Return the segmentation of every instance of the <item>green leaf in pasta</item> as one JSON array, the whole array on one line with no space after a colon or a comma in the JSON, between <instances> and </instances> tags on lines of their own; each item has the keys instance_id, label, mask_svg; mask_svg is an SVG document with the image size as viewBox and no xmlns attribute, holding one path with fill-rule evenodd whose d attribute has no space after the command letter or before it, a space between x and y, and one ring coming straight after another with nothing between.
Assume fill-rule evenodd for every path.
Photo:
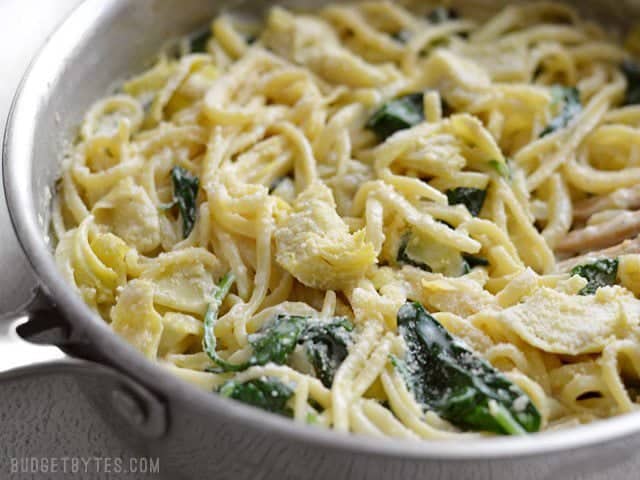
<instances>
[{"instance_id":1,"label":"green leaf in pasta","mask_svg":"<svg viewBox=\"0 0 640 480\"><path fill-rule=\"evenodd\" d=\"M581 295L591 295L595 293L599 287L614 285L616 281L619 262L618 259L612 259L604 258L588 264L578 265L571 270L571 275L578 275L584 278L588 281L587 285L578 293Z\"/></svg>"},{"instance_id":2,"label":"green leaf in pasta","mask_svg":"<svg viewBox=\"0 0 640 480\"><path fill-rule=\"evenodd\" d=\"M630 60L626 60L621 64L621 69L627 81L627 85L624 102L625 105L631 105L640 104L640 65Z\"/></svg>"},{"instance_id":3,"label":"green leaf in pasta","mask_svg":"<svg viewBox=\"0 0 640 480\"><path fill-rule=\"evenodd\" d=\"M473 268L478 267L485 267L490 265L489 261L484 257L467 254L462 254L463 262L463 273L466 274L470 272Z\"/></svg>"},{"instance_id":4,"label":"green leaf in pasta","mask_svg":"<svg viewBox=\"0 0 640 480\"><path fill-rule=\"evenodd\" d=\"M199 180L197 176L193 176L183 168L179 166L175 166L171 171L171 175L174 189L174 204L177 204L182 218L183 228L183 237L186 238L189 236L195 225L197 212L196 200L199 187Z\"/></svg>"},{"instance_id":5,"label":"green leaf in pasta","mask_svg":"<svg viewBox=\"0 0 640 480\"><path fill-rule=\"evenodd\" d=\"M391 35L392 38L398 42L404 44L408 43L411 38L412 38L412 33L408 30L404 30L404 29L396 32Z\"/></svg>"},{"instance_id":6,"label":"green leaf in pasta","mask_svg":"<svg viewBox=\"0 0 640 480\"><path fill-rule=\"evenodd\" d=\"M411 254L409 250L410 243L412 236L411 232L407 231L401 238L396 259L397 263L402 265L404 264L413 266L427 272L432 272L432 268L427 264Z\"/></svg>"},{"instance_id":7,"label":"green leaf in pasta","mask_svg":"<svg viewBox=\"0 0 640 480\"><path fill-rule=\"evenodd\" d=\"M541 132L540 137L543 137L556 131L565 128L582 110L582 105L580 99L580 93L578 89L574 87L566 87L556 85L551 88L552 102L552 106L560 109L556 117L554 117L546 128Z\"/></svg>"},{"instance_id":8,"label":"green leaf in pasta","mask_svg":"<svg viewBox=\"0 0 640 480\"><path fill-rule=\"evenodd\" d=\"M378 109L367 122L366 127L374 132L382 141L398 131L412 127L424 121L423 93L414 93L397 98L388 102Z\"/></svg>"},{"instance_id":9,"label":"green leaf in pasta","mask_svg":"<svg viewBox=\"0 0 640 480\"><path fill-rule=\"evenodd\" d=\"M448 21L457 20L459 16L458 12L452 8L451 8L441 6L436 8L429 13L427 17L430 23L435 24L443 23Z\"/></svg>"},{"instance_id":10,"label":"green leaf in pasta","mask_svg":"<svg viewBox=\"0 0 640 480\"><path fill-rule=\"evenodd\" d=\"M511 180L511 170L508 163L503 163L497 160L491 160L488 162L490 167L494 170L502 177L507 180Z\"/></svg>"},{"instance_id":11,"label":"green leaf in pasta","mask_svg":"<svg viewBox=\"0 0 640 480\"><path fill-rule=\"evenodd\" d=\"M216 345L215 337L211 336L215 327L214 315L208 313L205 319L205 351L217 366L206 370L216 373L243 371L253 366L264 365L268 363L285 364L298 344L302 345L306 356L316 375L329 388L337 369L348 354L348 346L351 342L352 324L345 318L337 317L326 323L311 321L310 317L290 315L278 315L258 333L250 336L249 343L252 349L251 357L246 362L235 364L220 358L215 349Z\"/></svg>"},{"instance_id":12,"label":"green leaf in pasta","mask_svg":"<svg viewBox=\"0 0 640 480\"><path fill-rule=\"evenodd\" d=\"M234 399L261 409L288 417L292 417L292 410L287 404L294 394L294 390L290 386L275 378L260 378L241 383L232 380L223 384L218 392L221 396Z\"/></svg>"},{"instance_id":13,"label":"green leaf in pasta","mask_svg":"<svg viewBox=\"0 0 640 480\"><path fill-rule=\"evenodd\" d=\"M399 241L398 252L396 258L397 265L410 265L427 272L441 273L446 276L455 277L469 273L470 267L465 261L459 250L448 245L437 241L437 239L408 230L402 236Z\"/></svg>"},{"instance_id":14,"label":"green leaf in pasta","mask_svg":"<svg viewBox=\"0 0 640 480\"><path fill-rule=\"evenodd\" d=\"M486 197L486 190L467 187L459 187L447 190L445 193L448 199L449 205L455 205L460 204L465 205L471 215L475 217L479 215Z\"/></svg>"},{"instance_id":15,"label":"green leaf in pasta","mask_svg":"<svg viewBox=\"0 0 640 480\"><path fill-rule=\"evenodd\" d=\"M308 317L289 315L278 315L270 326L263 331L255 335L251 336L250 343L253 348L254 352L249 362L254 365L264 365L270 362L278 364L285 364L289 355L295 348L308 320Z\"/></svg>"},{"instance_id":16,"label":"green leaf in pasta","mask_svg":"<svg viewBox=\"0 0 640 480\"><path fill-rule=\"evenodd\" d=\"M252 355L245 363L235 364L222 359L215 350L215 342L210 342L214 347L207 350L209 356L218 366L206 369L214 373L236 372L245 370L253 366L264 365L271 362L278 364L284 364L295 348L307 322L308 317L289 315L278 315L272 322L256 334L250 336L249 343L252 349Z\"/></svg>"},{"instance_id":17,"label":"green leaf in pasta","mask_svg":"<svg viewBox=\"0 0 640 480\"><path fill-rule=\"evenodd\" d=\"M312 411L307 413L306 418L306 423L310 425L314 425L318 423L318 413Z\"/></svg>"},{"instance_id":18,"label":"green leaf in pasta","mask_svg":"<svg viewBox=\"0 0 640 480\"><path fill-rule=\"evenodd\" d=\"M218 358L216 351L215 325L218 317L218 313L223 301L228 294L235 280L233 273L229 272L221 279L214 293L213 300L209 305L205 314L204 322L203 351L215 362Z\"/></svg>"},{"instance_id":19,"label":"green leaf in pasta","mask_svg":"<svg viewBox=\"0 0 640 480\"><path fill-rule=\"evenodd\" d=\"M191 53L207 53L207 46L208 42L211 37L211 32L208 28L197 33L190 37L189 42L189 48Z\"/></svg>"},{"instance_id":20,"label":"green leaf in pasta","mask_svg":"<svg viewBox=\"0 0 640 480\"><path fill-rule=\"evenodd\" d=\"M392 362L400 375L404 378L412 394L425 411L432 411L463 430L487 431L502 434L519 434L539 431L541 423L540 414L527 395L501 373L452 336L418 303L408 303L399 309L397 319L399 332L406 344L406 354L403 360L392 356Z\"/></svg>"},{"instance_id":21,"label":"green leaf in pasta","mask_svg":"<svg viewBox=\"0 0 640 480\"><path fill-rule=\"evenodd\" d=\"M331 388L336 371L348 354L348 347L352 341L351 335L354 327L346 318L337 317L326 323L316 322L308 325L299 340L303 347L309 361L312 365L317 376L327 388Z\"/></svg>"}]
</instances>

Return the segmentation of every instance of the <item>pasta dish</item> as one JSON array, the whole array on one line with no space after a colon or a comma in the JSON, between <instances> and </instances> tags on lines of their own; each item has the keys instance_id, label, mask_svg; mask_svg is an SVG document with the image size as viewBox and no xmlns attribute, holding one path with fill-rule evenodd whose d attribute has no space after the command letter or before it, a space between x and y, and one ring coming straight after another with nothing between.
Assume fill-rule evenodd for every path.
<instances>
[{"instance_id":1,"label":"pasta dish","mask_svg":"<svg viewBox=\"0 0 640 480\"><path fill-rule=\"evenodd\" d=\"M57 263L68 282L114 331L150 359L204 389L301 422L344 432L415 439L449 439L530 433L568 427L637 410L640 392L640 219L640 66L632 57L640 48L640 31L620 40L561 3L524 3L493 11L468 6L460 9L422 3L415 9L387 1L329 5L311 13L274 7L260 20L227 13L213 20L208 30L169 44L146 71L121 83L116 92L96 102L87 112L76 139L65 158L51 217Z\"/></svg>"}]
</instances>

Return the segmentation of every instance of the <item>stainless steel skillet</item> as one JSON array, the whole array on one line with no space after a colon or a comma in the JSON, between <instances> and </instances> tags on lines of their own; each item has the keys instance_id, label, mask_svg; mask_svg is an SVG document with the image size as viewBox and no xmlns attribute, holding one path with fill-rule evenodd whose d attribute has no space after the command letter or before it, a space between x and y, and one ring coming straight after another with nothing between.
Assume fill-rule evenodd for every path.
<instances>
[{"instance_id":1,"label":"stainless steel skillet","mask_svg":"<svg viewBox=\"0 0 640 480\"><path fill-rule=\"evenodd\" d=\"M518 438L511 437L461 443L416 443L346 436L302 426L195 389L153 365L111 333L110 329L77 298L56 270L46 238L51 187L58 176L62 149L90 104L107 92L114 82L142 69L166 40L199 28L221 9L230 7L255 15L272 3L267 1L137 0L86 0L47 42L25 77L14 102L5 137L3 157L4 187L16 233L37 277L33 301L20 312L0 314L0 378L65 371L95 379L88 393L119 435L139 451L161 457L162 471L174 478L375 479L379 478L490 479L564 478L606 470L637 453L640 442L640 412L577 429ZM640 18L640 2L616 2L575 2L610 25ZM64 348L35 345L20 337L56 325L68 330ZM305 7L324 3L307 0L284 2Z\"/></svg>"}]
</instances>

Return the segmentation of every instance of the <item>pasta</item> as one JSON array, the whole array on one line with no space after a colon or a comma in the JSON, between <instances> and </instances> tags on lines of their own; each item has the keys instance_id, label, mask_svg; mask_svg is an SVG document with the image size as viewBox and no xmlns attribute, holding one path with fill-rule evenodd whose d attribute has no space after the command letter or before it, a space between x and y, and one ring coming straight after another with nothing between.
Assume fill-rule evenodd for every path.
<instances>
[{"instance_id":1,"label":"pasta","mask_svg":"<svg viewBox=\"0 0 640 480\"><path fill-rule=\"evenodd\" d=\"M164 50L152 67L91 107L65 160L53 207L56 260L68 283L120 335L144 355L198 386L291 417L294 421L347 432L412 439L461 439L497 433L523 433L571 426L637 410L640 369L640 246L635 238L640 232L640 69L624 48L568 7L552 3L517 4L488 14L434 6L411 9L387 2L330 5L310 14L274 7L260 22L223 13L206 32Z\"/></svg>"}]
</instances>

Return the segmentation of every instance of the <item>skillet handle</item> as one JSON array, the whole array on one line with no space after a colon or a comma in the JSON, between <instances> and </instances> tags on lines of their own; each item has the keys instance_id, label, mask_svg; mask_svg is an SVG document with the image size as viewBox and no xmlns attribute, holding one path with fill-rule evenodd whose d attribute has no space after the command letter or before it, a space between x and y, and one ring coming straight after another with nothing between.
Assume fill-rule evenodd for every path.
<instances>
[{"instance_id":1,"label":"skillet handle","mask_svg":"<svg viewBox=\"0 0 640 480\"><path fill-rule=\"evenodd\" d=\"M59 369L66 365L72 365L77 361L55 346L30 343L22 338L17 331L28 326L29 315L25 313L14 315L6 315L0 318L0 380L10 378L30 375L35 372L44 374L46 369Z\"/></svg>"},{"instance_id":2,"label":"skillet handle","mask_svg":"<svg viewBox=\"0 0 640 480\"><path fill-rule=\"evenodd\" d=\"M166 404L157 395L122 372L106 365L68 354L64 347L31 342L25 339L54 333L57 338L63 338L69 348L77 341L69 337L69 328L55 308L44 303L41 296L36 293L27 307L21 313L0 315L0 385L5 381L18 378L55 374L67 374L88 377L94 380L94 385L98 385L99 392L92 391L90 396L100 398L100 405L103 415L113 419L113 415L118 415L127 426L146 438L160 438L167 432L168 420Z\"/></svg>"}]
</instances>

